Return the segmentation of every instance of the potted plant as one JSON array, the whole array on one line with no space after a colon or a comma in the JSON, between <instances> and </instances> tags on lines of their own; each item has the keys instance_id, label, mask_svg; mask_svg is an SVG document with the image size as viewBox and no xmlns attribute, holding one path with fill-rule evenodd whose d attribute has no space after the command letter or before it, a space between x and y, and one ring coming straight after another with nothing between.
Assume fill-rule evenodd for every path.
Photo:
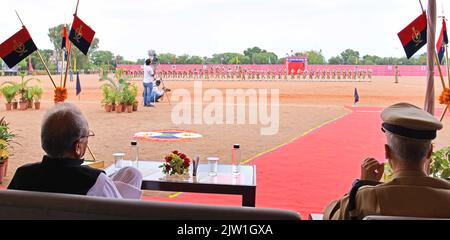
<instances>
[{"instance_id":1,"label":"potted plant","mask_svg":"<svg viewBox=\"0 0 450 240\"><path fill-rule=\"evenodd\" d=\"M26 95L27 107L28 109L32 109L33 105L34 88L32 87L28 87L26 90Z\"/></svg>"},{"instance_id":2,"label":"potted plant","mask_svg":"<svg viewBox=\"0 0 450 240\"><path fill-rule=\"evenodd\" d=\"M112 111L112 107L111 90L112 92L111 88L105 85L103 86L102 87L103 97L102 104L104 105L105 109L106 112L110 112Z\"/></svg>"},{"instance_id":3,"label":"potted plant","mask_svg":"<svg viewBox=\"0 0 450 240\"><path fill-rule=\"evenodd\" d=\"M34 80L38 82L40 82L40 80L35 78L30 78L26 80L25 79L26 73L24 72L20 72L21 79L21 83L18 83L10 81L5 82L0 86L6 85L10 85L15 87L20 94L19 107L20 110L25 110L27 109L29 104L28 99L28 86L27 86L30 81Z\"/></svg>"},{"instance_id":4,"label":"potted plant","mask_svg":"<svg viewBox=\"0 0 450 240\"><path fill-rule=\"evenodd\" d=\"M33 98L36 111L40 109L41 102L40 101L42 97L43 91L44 90L40 87L38 86L34 86L29 89L29 91L31 91Z\"/></svg>"},{"instance_id":5,"label":"potted plant","mask_svg":"<svg viewBox=\"0 0 450 240\"><path fill-rule=\"evenodd\" d=\"M6 86L0 89L0 93L5 97L6 103L6 110L9 111L12 109L12 101L14 98L17 92L17 90L15 86Z\"/></svg>"},{"instance_id":6,"label":"potted plant","mask_svg":"<svg viewBox=\"0 0 450 240\"><path fill-rule=\"evenodd\" d=\"M133 111L137 111L138 109L139 103L136 99L133 103Z\"/></svg>"},{"instance_id":7,"label":"potted plant","mask_svg":"<svg viewBox=\"0 0 450 240\"><path fill-rule=\"evenodd\" d=\"M0 183L2 183L3 177L6 176L6 175L10 153L11 143L14 143L13 139L15 138L15 134L13 134L10 130L9 125L10 124L5 121L4 116L0 121Z\"/></svg>"},{"instance_id":8,"label":"potted plant","mask_svg":"<svg viewBox=\"0 0 450 240\"><path fill-rule=\"evenodd\" d=\"M117 113L122 113L123 111L123 105L121 104L122 102L122 97L123 93L121 92L116 92L115 98L115 102L119 104L116 104L115 109Z\"/></svg>"},{"instance_id":9,"label":"potted plant","mask_svg":"<svg viewBox=\"0 0 450 240\"><path fill-rule=\"evenodd\" d=\"M131 92L132 90L133 101L132 105L133 111L137 111L138 110L138 106L139 102L137 100L138 91L138 87L137 86L133 84L132 87Z\"/></svg>"},{"instance_id":10,"label":"potted plant","mask_svg":"<svg viewBox=\"0 0 450 240\"><path fill-rule=\"evenodd\" d=\"M121 101L126 107L128 113L132 113L133 111L133 103L135 99L134 95L133 97L133 92L129 85L125 85L125 86L122 93L122 101Z\"/></svg>"},{"instance_id":11,"label":"potted plant","mask_svg":"<svg viewBox=\"0 0 450 240\"><path fill-rule=\"evenodd\" d=\"M18 103L15 97L12 102L12 104L13 110L17 110L18 108Z\"/></svg>"},{"instance_id":12,"label":"potted plant","mask_svg":"<svg viewBox=\"0 0 450 240\"><path fill-rule=\"evenodd\" d=\"M111 91L112 95L111 94L112 104L112 111L115 111L119 113L123 111L124 110L124 106L122 98L123 92L125 87L128 85L126 76L125 78L122 70L120 70L115 73L115 79L108 78L104 79L101 79L101 81L107 81L107 83L106 83L101 86L102 88L105 86L109 87ZM118 106L121 109L117 109ZM122 104L121 108L119 105Z\"/></svg>"}]
</instances>

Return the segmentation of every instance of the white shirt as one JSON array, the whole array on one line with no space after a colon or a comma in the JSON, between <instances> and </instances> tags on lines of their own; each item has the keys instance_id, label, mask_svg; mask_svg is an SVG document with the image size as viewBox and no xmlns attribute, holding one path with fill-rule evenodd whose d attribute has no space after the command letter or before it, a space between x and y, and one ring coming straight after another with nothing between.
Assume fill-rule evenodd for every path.
<instances>
[{"instance_id":1,"label":"white shirt","mask_svg":"<svg viewBox=\"0 0 450 240\"><path fill-rule=\"evenodd\" d=\"M154 93L158 95L162 95L162 92L160 91L158 85L157 87L155 83L152 90L152 93Z\"/></svg>"},{"instance_id":2,"label":"white shirt","mask_svg":"<svg viewBox=\"0 0 450 240\"><path fill-rule=\"evenodd\" d=\"M86 195L89 196L125 199L140 199L142 195L142 190L130 184L125 183L120 181L114 181L103 173L101 173L98 178L96 182Z\"/></svg>"},{"instance_id":3,"label":"white shirt","mask_svg":"<svg viewBox=\"0 0 450 240\"><path fill-rule=\"evenodd\" d=\"M154 79L154 72L152 67L147 65L144 65L144 77L143 82L146 83L152 83Z\"/></svg>"}]
</instances>

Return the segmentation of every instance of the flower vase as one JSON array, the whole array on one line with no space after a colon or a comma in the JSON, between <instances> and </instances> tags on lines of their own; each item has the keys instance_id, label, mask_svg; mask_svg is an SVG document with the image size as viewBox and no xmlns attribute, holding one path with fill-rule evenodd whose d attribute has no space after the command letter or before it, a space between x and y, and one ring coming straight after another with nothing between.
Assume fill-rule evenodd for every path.
<instances>
[{"instance_id":1,"label":"flower vase","mask_svg":"<svg viewBox=\"0 0 450 240\"><path fill-rule=\"evenodd\" d=\"M169 181L185 181L189 180L190 177L189 172L184 172L186 173L180 174L176 173L176 174L171 175L167 173L166 175L165 173L164 180Z\"/></svg>"}]
</instances>

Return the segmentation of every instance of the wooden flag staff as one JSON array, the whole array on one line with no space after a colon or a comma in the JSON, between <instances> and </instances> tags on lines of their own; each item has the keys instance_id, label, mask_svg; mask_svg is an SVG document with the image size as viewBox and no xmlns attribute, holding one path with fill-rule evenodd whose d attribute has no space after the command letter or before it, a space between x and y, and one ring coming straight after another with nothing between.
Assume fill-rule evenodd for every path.
<instances>
[{"instance_id":1,"label":"wooden flag staff","mask_svg":"<svg viewBox=\"0 0 450 240\"><path fill-rule=\"evenodd\" d=\"M37 49L37 53L39 58L44 66L45 69L47 73L50 78L51 81L55 88L56 89L57 87L54 81L46 64L39 50L40 49ZM17 16L23 27L25 27L25 26L19 15L17 11L15 11Z\"/></svg>"},{"instance_id":2,"label":"wooden flag staff","mask_svg":"<svg viewBox=\"0 0 450 240\"><path fill-rule=\"evenodd\" d=\"M64 83L62 87L65 88L66 88L67 79L68 75L69 69L71 66L72 47L69 47L68 56L66 71L64 79ZM76 16L77 14L79 4L79 0L77 0L77 3L75 13L74 15Z\"/></svg>"},{"instance_id":3,"label":"wooden flag staff","mask_svg":"<svg viewBox=\"0 0 450 240\"><path fill-rule=\"evenodd\" d=\"M448 50L448 45L445 45L446 58L447 72L449 86L450 88L450 69L449 65Z\"/></svg>"}]
</instances>

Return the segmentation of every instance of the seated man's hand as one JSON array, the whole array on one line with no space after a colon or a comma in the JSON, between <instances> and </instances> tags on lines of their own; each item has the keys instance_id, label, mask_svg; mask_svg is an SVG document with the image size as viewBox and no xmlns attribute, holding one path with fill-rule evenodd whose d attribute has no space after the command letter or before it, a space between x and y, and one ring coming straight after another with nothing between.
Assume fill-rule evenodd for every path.
<instances>
[{"instance_id":1,"label":"seated man's hand","mask_svg":"<svg viewBox=\"0 0 450 240\"><path fill-rule=\"evenodd\" d=\"M380 181L384 172L384 163L379 163L377 159L371 158L367 158L362 162L361 169L361 180L363 180Z\"/></svg>"}]
</instances>

